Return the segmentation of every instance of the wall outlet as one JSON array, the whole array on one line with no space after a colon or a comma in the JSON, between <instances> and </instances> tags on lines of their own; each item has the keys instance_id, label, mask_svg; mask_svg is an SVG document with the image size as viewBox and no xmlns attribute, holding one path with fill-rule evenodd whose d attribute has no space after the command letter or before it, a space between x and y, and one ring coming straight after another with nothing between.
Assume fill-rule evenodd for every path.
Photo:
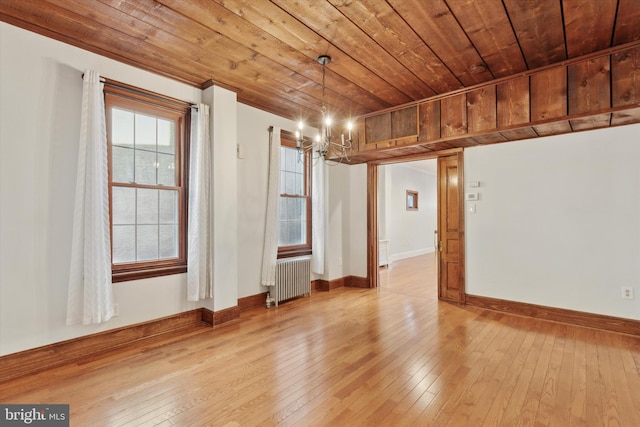
<instances>
[{"instance_id":1,"label":"wall outlet","mask_svg":"<svg viewBox=\"0 0 640 427\"><path fill-rule=\"evenodd\" d=\"M633 289L632 287L622 287L621 290L622 298L625 299L632 299L634 298L634 294Z\"/></svg>"}]
</instances>

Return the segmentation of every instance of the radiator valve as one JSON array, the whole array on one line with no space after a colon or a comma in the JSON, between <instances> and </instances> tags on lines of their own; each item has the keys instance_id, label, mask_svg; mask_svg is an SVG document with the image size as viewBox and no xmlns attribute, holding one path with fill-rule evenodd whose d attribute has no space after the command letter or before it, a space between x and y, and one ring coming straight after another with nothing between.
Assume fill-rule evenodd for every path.
<instances>
[{"instance_id":1,"label":"radiator valve","mask_svg":"<svg viewBox=\"0 0 640 427\"><path fill-rule=\"evenodd\" d=\"M266 300L266 307L268 308L272 307L270 306L275 303L275 299L270 296L270 293L267 293Z\"/></svg>"}]
</instances>

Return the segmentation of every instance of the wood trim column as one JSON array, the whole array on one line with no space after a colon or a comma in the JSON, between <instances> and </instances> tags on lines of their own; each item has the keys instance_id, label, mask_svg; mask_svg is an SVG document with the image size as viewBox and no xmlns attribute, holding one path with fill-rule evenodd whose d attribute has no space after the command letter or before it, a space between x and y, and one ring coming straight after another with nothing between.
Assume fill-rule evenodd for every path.
<instances>
[{"instance_id":1,"label":"wood trim column","mask_svg":"<svg viewBox=\"0 0 640 427\"><path fill-rule=\"evenodd\" d=\"M368 163L367 168L367 234L368 238L367 245L367 277L370 288L377 288L379 285L378 262L378 242L379 238L378 233L378 164Z\"/></svg>"},{"instance_id":2,"label":"wood trim column","mask_svg":"<svg viewBox=\"0 0 640 427\"><path fill-rule=\"evenodd\" d=\"M465 250L466 242L466 219L465 190L464 167L464 152L457 152L459 189L460 189L458 196L459 198L459 213L460 223L459 228L460 234L459 249L460 287L460 303L465 305L466 299L466 254Z\"/></svg>"}]
</instances>

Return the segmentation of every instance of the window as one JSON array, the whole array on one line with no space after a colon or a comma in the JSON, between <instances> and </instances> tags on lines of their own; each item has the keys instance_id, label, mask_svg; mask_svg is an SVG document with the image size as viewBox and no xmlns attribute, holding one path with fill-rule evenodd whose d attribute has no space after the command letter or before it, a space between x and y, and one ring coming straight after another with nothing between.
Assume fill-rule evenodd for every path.
<instances>
[{"instance_id":1,"label":"window","mask_svg":"<svg viewBox=\"0 0 640 427\"><path fill-rule=\"evenodd\" d=\"M295 138L292 134L282 131L281 136L280 161L280 204L279 245L278 254L279 258L311 254L311 206L310 159L308 154L300 155L295 145Z\"/></svg>"},{"instance_id":2,"label":"window","mask_svg":"<svg viewBox=\"0 0 640 427\"><path fill-rule=\"evenodd\" d=\"M113 282L186 272L186 214L187 152L185 142L188 138L187 121L190 112L188 104L121 85L113 85L108 82L105 86L105 98L109 163L109 186L112 252L112 278Z\"/></svg>"}]
</instances>

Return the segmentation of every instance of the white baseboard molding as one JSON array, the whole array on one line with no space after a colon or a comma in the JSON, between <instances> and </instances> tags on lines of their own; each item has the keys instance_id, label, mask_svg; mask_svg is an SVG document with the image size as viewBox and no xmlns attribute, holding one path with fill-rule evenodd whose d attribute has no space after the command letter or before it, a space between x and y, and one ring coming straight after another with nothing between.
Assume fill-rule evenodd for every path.
<instances>
[{"instance_id":1,"label":"white baseboard molding","mask_svg":"<svg viewBox=\"0 0 640 427\"><path fill-rule=\"evenodd\" d=\"M408 258L410 258L435 252L435 247L428 247L420 249L411 251L395 254L391 254L389 258L391 262L392 262Z\"/></svg>"}]
</instances>

